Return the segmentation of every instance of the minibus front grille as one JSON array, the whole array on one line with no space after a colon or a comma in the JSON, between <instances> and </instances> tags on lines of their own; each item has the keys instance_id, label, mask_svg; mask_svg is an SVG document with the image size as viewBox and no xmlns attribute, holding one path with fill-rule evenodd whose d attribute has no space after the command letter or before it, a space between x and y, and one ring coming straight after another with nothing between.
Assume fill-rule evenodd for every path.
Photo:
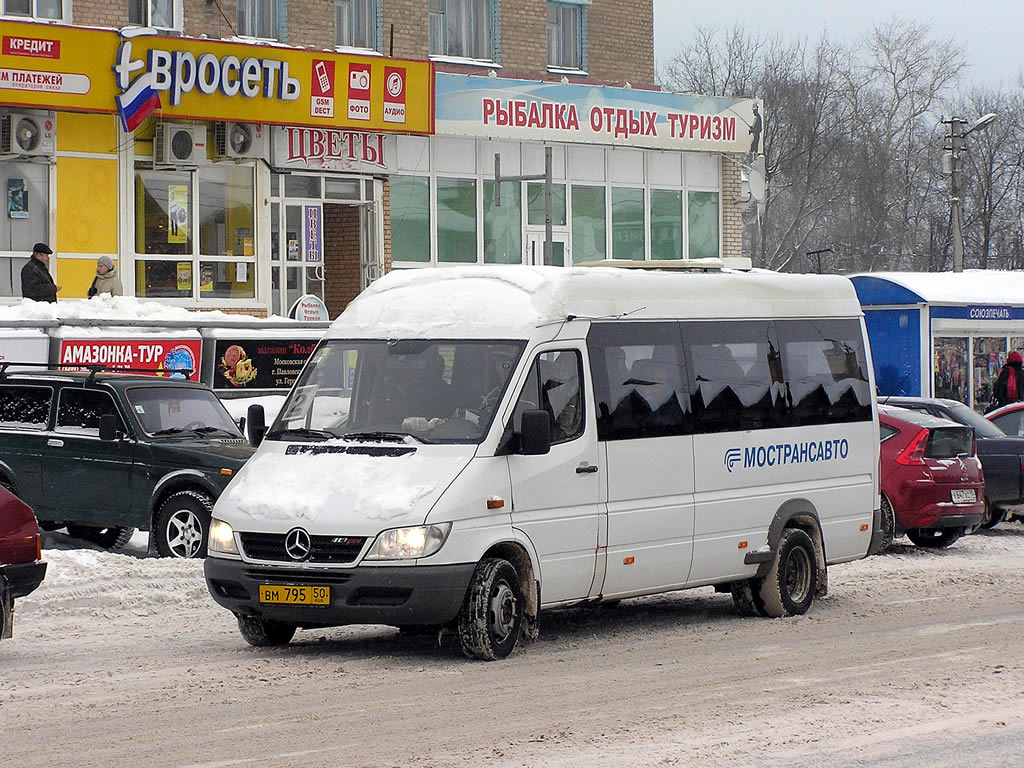
<instances>
[{"instance_id":1,"label":"minibus front grille","mask_svg":"<svg viewBox=\"0 0 1024 768\"><path fill-rule=\"evenodd\" d=\"M340 564L351 563L357 558L367 540L363 537L331 536L315 535L310 537L310 555L302 562ZM265 561L292 563L296 561L288 555L285 546L286 534L243 532L239 534L245 555L251 559Z\"/></svg>"}]
</instances>

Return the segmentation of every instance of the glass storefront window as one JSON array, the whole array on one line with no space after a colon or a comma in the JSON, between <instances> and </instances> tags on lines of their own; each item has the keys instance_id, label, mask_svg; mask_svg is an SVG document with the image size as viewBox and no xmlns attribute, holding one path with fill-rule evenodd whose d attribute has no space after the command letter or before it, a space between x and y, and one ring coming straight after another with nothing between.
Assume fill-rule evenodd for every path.
<instances>
[{"instance_id":1,"label":"glass storefront window","mask_svg":"<svg viewBox=\"0 0 1024 768\"><path fill-rule=\"evenodd\" d=\"M976 410L983 411L992 400L993 386L1005 361L1007 355L1006 346L1006 337L973 337L973 346L974 400L973 404Z\"/></svg>"},{"instance_id":2,"label":"glass storefront window","mask_svg":"<svg viewBox=\"0 0 1024 768\"><path fill-rule=\"evenodd\" d=\"M934 337L934 354L933 389L935 397L951 399L966 403L969 397L968 380L968 347L969 339L965 337Z\"/></svg>"},{"instance_id":3,"label":"glass storefront window","mask_svg":"<svg viewBox=\"0 0 1024 768\"><path fill-rule=\"evenodd\" d=\"M136 276L136 292L139 297L152 298L189 298L193 297L194 271L193 261L155 260L136 260L135 264Z\"/></svg>"},{"instance_id":4,"label":"glass storefront window","mask_svg":"<svg viewBox=\"0 0 1024 768\"><path fill-rule=\"evenodd\" d=\"M135 253L151 255L191 255L193 251L192 238L192 191L191 174L186 171L177 172L165 171L137 171L135 183Z\"/></svg>"},{"instance_id":5,"label":"glass storefront window","mask_svg":"<svg viewBox=\"0 0 1024 768\"><path fill-rule=\"evenodd\" d=\"M612 188L612 258L618 259L641 260L645 259L644 246L644 193L642 189Z\"/></svg>"},{"instance_id":6,"label":"glass storefront window","mask_svg":"<svg viewBox=\"0 0 1024 768\"><path fill-rule=\"evenodd\" d=\"M200 253L207 255L230 256L238 258L253 258L255 254L254 176L252 167L238 166L234 167L201 168L198 173L199 188L200 236Z\"/></svg>"},{"instance_id":7,"label":"glass storefront window","mask_svg":"<svg viewBox=\"0 0 1024 768\"><path fill-rule=\"evenodd\" d=\"M531 183L527 185L528 224L532 226L545 226L545 208L544 183ZM565 185L561 184L552 184L552 226L566 226Z\"/></svg>"},{"instance_id":8,"label":"glass storefront window","mask_svg":"<svg viewBox=\"0 0 1024 768\"><path fill-rule=\"evenodd\" d=\"M501 207L496 207L494 203L495 183L491 181L484 181L484 263L503 264L519 264L523 261L521 194L521 182L504 182L501 186Z\"/></svg>"},{"instance_id":9,"label":"glass storefront window","mask_svg":"<svg viewBox=\"0 0 1024 768\"><path fill-rule=\"evenodd\" d=\"M439 262L475 263L477 259L476 218L476 181L469 179L446 179L438 178L436 183L437 195L437 245Z\"/></svg>"},{"instance_id":10,"label":"glass storefront window","mask_svg":"<svg viewBox=\"0 0 1024 768\"><path fill-rule=\"evenodd\" d=\"M678 190L666 190L652 189L650 195L651 258L657 260L682 259L682 193Z\"/></svg>"},{"instance_id":11,"label":"glass storefront window","mask_svg":"<svg viewBox=\"0 0 1024 768\"><path fill-rule=\"evenodd\" d=\"M414 176L390 176L390 194L392 253L392 262L409 262L428 263L430 259L430 211L429 178Z\"/></svg>"},{"instance_id":12,"label":"glass storefront window","mask_svg":"<svg viewBox=\"0 0 1024 768\"><path fill-rule=\"evenodd\" d=\"M606 231L605 188L573 185L571 206L572 220L572 259L574 263L606 259Z\"/></svg>"},{"instance_id":13,"label":"glass storefront window","mask_svg":"<svg viewBox=\"0 0 1024 768\"><path fill-rule=\"evenodd\" d=\"M716 258L720 257L719 234L719 194L715 192L696 192L690 191L687 197L689 245L689 259Z\"/></svg>"},{"instance_id":14,"label":"glass storefront window","mask_svg":"<svg viewBox=\"0 0 1024 768\"><path fill-rule=\"evenodd\" d=\"M48 242L50 221L49 188L49 168L46 164L11 161L0 163L0 182L7 191L8 198L6 215L0 218L0 251L11 251L12 255L0 257L0 296L21 296L20 272L30 254L32 244L39 241Z\"/></svg>"},{"instance_id":15,"label":"glass storefront window","mask_svg":"<svg viewBox=\"0 0 1024 768\"><path fill-rule=\"evenodd\" d=\"M301 175L289 174L284 176L284 193L286 197L310 198L318 199L322 197L321 192L321 176L307 176Z\"/></svg>"},{"instance_id":16,"label":"glass storefront window","mask_svg":"<svg viewBox=\"0 0 1024 768\"><path fill-rule=\"evenodd\" d=\"M255 269L253 264L247 262L201 261L199 273L200 277L199 289L200 299L250 299L255 297Z\"/></svg>"}]
</instances>

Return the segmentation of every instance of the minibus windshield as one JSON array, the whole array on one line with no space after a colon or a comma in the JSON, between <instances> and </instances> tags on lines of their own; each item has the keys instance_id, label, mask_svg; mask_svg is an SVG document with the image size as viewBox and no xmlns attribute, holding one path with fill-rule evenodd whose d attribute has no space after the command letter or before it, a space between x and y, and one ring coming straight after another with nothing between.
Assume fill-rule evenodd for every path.
<instances>
[{"instance_id":1,"label":"minibus windshield","mask_svg":"<svg viewBox=\"0 0 1024 768\"><path fill-rule=\"evenodd\" d=\"M484 438L525 345L522 341L472 340L326 340L314 353L267 434L267 439L317 441L340 437L358 440L406 440L410 437L422 443L478 443Z\"/></svg>"}]
</instances>

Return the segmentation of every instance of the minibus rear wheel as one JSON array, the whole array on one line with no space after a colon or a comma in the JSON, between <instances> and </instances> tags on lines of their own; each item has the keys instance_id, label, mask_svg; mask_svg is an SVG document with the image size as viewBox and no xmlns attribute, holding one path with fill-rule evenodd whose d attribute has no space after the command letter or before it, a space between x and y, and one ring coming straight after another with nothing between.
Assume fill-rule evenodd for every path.
<instances>
[{"instance_id":1,"label":"minibus rear wheel","mask_svg":"<svg viewBox=\"0 0 1024 768\"><path fill-rule=\"evenodd\" d=\"M766 615L776 618L804 614L812 603L817 587L817 575L816 554L812 540L806 532L798 528L786 528L782 533L774 561L767 575L763 578L760 589L760 596L763 602Z\"/></svg>"},{"instance_id":2,"label":"minibus rear wheel","mask_svg":"<svg viewBox=\"0 0 1024 768\"><path fill-rule=\"evenodd\" d=\"M522 627L524 606L518 573L508 560L497 558L486 558L477 563L458 618L458 632L463 652L467 657L491 661L506 658L515 649Z\"/></svg>"}]
</instances>

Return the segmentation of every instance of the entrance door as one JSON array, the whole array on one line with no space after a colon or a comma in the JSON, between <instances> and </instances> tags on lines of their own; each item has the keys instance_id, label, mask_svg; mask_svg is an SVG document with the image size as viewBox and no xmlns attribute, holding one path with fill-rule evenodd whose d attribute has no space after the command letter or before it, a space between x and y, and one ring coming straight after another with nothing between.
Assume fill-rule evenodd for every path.
<instances>
[{"instance_id":1,"label":"entrance door","mask_svg":"<svg viewBox=\"0 0 1024 768\"><path fill-rule=\"evenodd\" d=\"M546 265L544 258L545 235L543 231L537 232L528 231L526 236L527 240L527 264L535 266L545 265L552 266L570 266L571 262L568 245L568 234L556 232L552 234L552 258Z\"/></svg>"},{"instance_id":2,"label":"entrance door","mask_svg":"<svg viewBox=\"0 0 1024 768\"><path fill-rule=\"evenodd\" d=\"M318 215L322 218L318 236L323 238L322 217L323 213L322 206L311 203L294 203L287 201L281 203L273 203L271 207L272 259L272 313L284 316L300 296L309 293L324 299L323 242L319 244L319 261L309 261L309 254L318 252L316 248L310 249L310 238L309 215ZM307 212L308 207L318 208L318 213L314 214Z\"/></svg>"}]
</instances>

